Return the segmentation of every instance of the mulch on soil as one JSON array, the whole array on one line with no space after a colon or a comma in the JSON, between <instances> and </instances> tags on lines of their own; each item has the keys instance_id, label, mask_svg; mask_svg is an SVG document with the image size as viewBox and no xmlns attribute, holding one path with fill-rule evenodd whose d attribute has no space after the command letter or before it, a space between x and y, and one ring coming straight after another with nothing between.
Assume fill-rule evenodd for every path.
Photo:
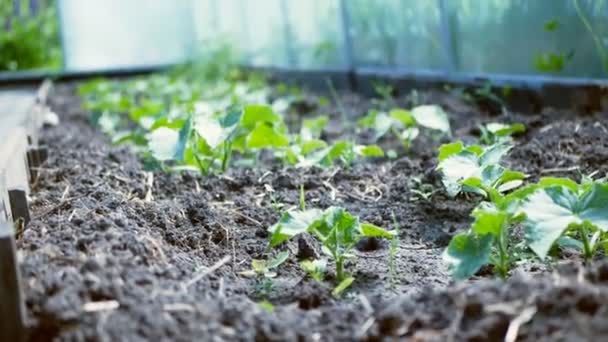
<instances>
[{"instance_id":1,"label":"mulch on soil","mask_svg":"<svg viewBox=\"0 0 608 342\"><path fill-rule=\"evenodd\" d=\"M61 125L43 130L42 138L49 147L50 157L34 186L32 196L32 220L18 242L22 274L32 340L179 340L308 341L408 339L419 341L469 340L474 341L503 340L506 334L519 336L519 340L599 340L608 334L608 262L599 261L585 269L574 259L555 267L532 262L520 266L506 283L495 279L487 272L466 283L452 284L440 255L454 234L468 228L471 210L479 199L471 198L449 199L441 189L430 201L412 200L412 176L442 188L434 171L436 150L441 142L423 134L409 153L399 159L364 162L349 169L306 170L282 167L273 162L264 162L254 169L233 169L223 175L205 177L189 174L147 173L136 155L126 146L111 146L106 136L91 126L71 86L58 86L50 103L62 119ZM322 208L337 204L375 225L393 227L393 213L400 225L400 242L391 274L387 242L374 240L359 244L357 262L346 266L357 278L349 294L338 301L331 296L331 277L323 285L306 278L297 263L297 256L316 254L320 248L313 239L294 240L281 247L293 256L281 267L272 283L244 277L238 273L249 268L251 259L266 257L267 227L276 222L282 210L298 205L300 184L305 186L307 205ZM608 173L608 118L607 114L584 115L547 109L538 114L488 114L446 92L420 93L420 102L441 104L451 116L455 139L474 140L480 122L523 122L528 128L507 159L507 165L533 177L566 175L576 178L594 171ZM343 105L353 117L361 117L372 105L369 99L353 94L342 94ZM339 115L335 107L312 110L332 116L328 136L341 136ZM86 303L112 301L113 307L103 310ZM273 313L256 303L265 299L275 305ZM396 145L390 140L380 142L383 147ZM409 107L406 97L397 100Z\"/></svg>"}]
</instances>

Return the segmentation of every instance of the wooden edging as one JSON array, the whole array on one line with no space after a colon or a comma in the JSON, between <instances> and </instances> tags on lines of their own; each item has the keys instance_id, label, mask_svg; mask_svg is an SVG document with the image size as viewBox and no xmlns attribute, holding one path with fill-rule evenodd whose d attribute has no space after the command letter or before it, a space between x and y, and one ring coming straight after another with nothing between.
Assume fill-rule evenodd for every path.
<instances>
[{"instance_id":1,"label":"wooden edging","mask_svg":"<svg viewBox=\"0 0 608 342\"><path fill-rule=\"evenodd\" d=\"M15 242L16 222L20 225L27 225L30 219L28 200L31 182L38 176L38 169L46 159L47 153L46 148L39 144L38 132L44 121L44 117L48 111L46 104L52 85L50 81L46 81L39 87L37 92L31 92L13 93L4 93L10 101L6 101L8 105L0 106L0 113L11 119L3 122L0 115L0 124L4 125L0 138L0 341L22 341L26 339L27 334L24 316L24 307Z\"/></svg>"}]
</instances>

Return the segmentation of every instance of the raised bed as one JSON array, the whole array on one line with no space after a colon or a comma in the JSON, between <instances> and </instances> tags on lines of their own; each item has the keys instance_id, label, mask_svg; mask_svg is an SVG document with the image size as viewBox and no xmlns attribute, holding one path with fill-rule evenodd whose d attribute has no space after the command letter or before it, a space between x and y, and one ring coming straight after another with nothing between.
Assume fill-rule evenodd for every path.
<instances>
[{"instance_id":1,"label":"raised bed","mask_svg":"<svg viewBox=\"0 0 608 342\"><path fill-rule=\"evenodd\" d=\"M423 341L468 340L601 340L608 332L608 263L600 259L585 268L575 254L556 265L531 260L518 266L508 281L498 280L482 269L472 281L454 284L440 256L454 234L469 228L471 209L479 202L473 197L450 198L440 190L428 201L412 200L415 176L441 190L435 170L438 141L423 133L410 152L395 160L384 159L357 164L351 168L307 169L285 168L271 160L254 169L233 169L220 176L148 172L136 154L126 146L111 146L107 137L89 123L90 114L83 110L72 85L59 85L48 101L61 118L61 125L43 131L41 139L51 152L31 194L32 219L17 242L22 259L20 263L27 308L30 340L303 340L410 340ZM507 159L508 166L532 175L531 182L543 175L579 177L581 173L608 173L608 116L604 113L583 113L545 108L533 113L488 113L449 92L433 90L418 93L418 102L439 104L449 113L455 139L474 140L480 123L496 121L524 123L529 130L516 139L516 147ZM244 277L241 272L250 268L250 260L264 256L268 240L267 228L278 220L282 210L299 204L301 184L306 190L306 205L324 208L337 204L377 226L394 227L393 214L400 227L399 240L392 262L389 242L369 239L357 246L358 263L349 265L357 280L342 299L333 298L331 281L316 282L306 276L297 263L297 255L318 253L319 246L311 239L293 240L282 247L293 256L279 268L271 286L255 278ZM367 96L344 92L338 96L353 121L374 106ZM340 111L333 105L309 109L299 115L330 114L329 135L340 137ZM412 98L401 95L396 102L409 108ZM307 101L314 102L318 94L307 93ZM261 304L271 301L273 310Z\"/></svg>"}]
</instances>

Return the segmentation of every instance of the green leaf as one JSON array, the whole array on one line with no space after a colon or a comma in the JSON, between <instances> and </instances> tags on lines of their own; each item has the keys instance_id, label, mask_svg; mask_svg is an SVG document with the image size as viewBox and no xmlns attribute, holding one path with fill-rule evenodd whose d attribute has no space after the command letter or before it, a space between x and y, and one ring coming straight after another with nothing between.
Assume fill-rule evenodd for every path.
<instances>
[{"instance_id":1,"label":"green leaf","mask_svg":"<svg viewBox=\"0 0 608 342\"><path fill-rule=\"evenodd\" d=\"M544 259L555 241L565 232L569 225L582 223L582 221L576 214L576 209L578 205L578 199L575 193L568 188L561 186L553 186L535 191L521 207L520 209L526 216L525 222L526 226L526 239L531 249L542 259Z\"/></svg>"},{"instance_id":2,"label":"green leaf","mask_svg":"<svg viewBox=\"0 0 608 342\"><path fill-rule=\"evenodd\" d=\"M585 192L581 197L578 208L578 214L581 219L590 223L599 229L604 232L608 232L608 183L603 184L593 184L590 189Z\"/></svg>"},{"instance_id":3,"label":"green leaf","mask_svg":"<svg viewBox=\"0 0 608 342\"><path fill-rule=\"evenodd\" d=\"M330 249L334 253L334 257L341 254L345 251L350 249L359 241L361 234L359 220L344 209L339 207L330 207L324 211L324 224L319 224L313 227L313 231L320 237L323 242L324 246Z\"/></svg>"},{"instance_id":4,"label":"green leaf","mask_svg":"<svg viewBox=\"0 0 608 342\"><path fill-rule=\"evenodd\" d=\"M461 233L453 237L448 247L443 254L444 260L448 263L450 272L455 279L459 280L463 280L468 278L475 274L482 266L488 263L490 259L493 236L490 234L479 236L473 233Z\"/></svg>"},{"instance_id":5,"label":"green leaf","mask_svg":"<svg viewBox=\"0 0 608 342\"><path fill-rule=\"evenodd\" d=\"M457 142L446 144L441 145L439 148L439 152L438 161L440 162L446 159L451 156L460 152L463 150L464 145L462 141L457 141Z\"/></svg>"},{"instance_id":6,"label":"green leaf","mask_svg":"<svg viewBox=\"0 0 608 342\"><path fill-rule=\"evenodd\" d=\"M305 260L299 263L300 265L305 272L311 276L314 280L319 282L323 281L327 266L327 259L316 259L314 260Z\"/></svg>"},{"instance_id":7,"label":"green leaf","mask_svg":"<svg viewBox=\"0 0 608 342\"><path fill-rule=\"evenodd\" d=\"M544 23L544 30L548 32L554 32L559 27L560 23L558 19L553 19Z\"/></svg>"},{"instance_id":8,"label":"green leaf","mask_svg":"<svg viewBox=\"0 0 608 342\"><path fill-rule=\"evenodd\" d=\"M339 285L335 287L332 291L332 295L337 298L341 296L343 292L351 286L355 279L355 278L351 276L346 278L341 281Z\"/></svg>"},{"instance_id":9,"label":"green leaf","mask_svg":"<svg viewBox=\"0 0 608 342\"><path fill-rule=\"evenodd\" d=\"M389 116L394 119L401 123L404 127L411 127L416 125L416 120L412 114L412 113L406 110L397 108L399 109L394 109L389 112Z\"/></svg>"},{"instance_id":10,"label":"green leaf","mask_svg":"<svg viewBox=\"0 0 608 342\"><path fill-rule=\"evenodd\" d=\"M301 135L304 140L308 140L316 138L320 136L322 132L325 128L329 120L328 116L321 116L311 119L304 119L302 123Z\"/></svg>"},{"instance_id":11,"label":"green leaf","mask_svg":"<svg viewBox=\"0 0 608 342\"><path fill-rule=\"evenodd\" d=\"M480 167L477 155L467 151L463 151L455 155L452 155L440 162L437 168L442 174L442 181L449 196L454 197L461 191L461 185L460 183L470 178L482 178L482 168Z\"/></svg>"},{"instance_id":12,"label":"green leaf","mask_svg":"<svg viewBox=\"0 0 608 342\"><path fill-rule=\"evenodd\" d=\"M257 303L259 306L265 310L270 313L274 312L275 308L273 304L270 302L266 300L264 300Z\"/></svg>"},{"instance_id":13,"label":"green leaf","mask_svg":"<svg viewBox=\"0 0 608 342\"><path fill-rule=\"evenodd\" d=\"M206 115L199 115L194 118L194 128L197 133L206 143L211 149L214 149L225 142L231 131L230 129L224 128L218 120L210 116Z\"/></svg>"},{"instance_id":14,"label":"green leaf","mask_svg":"<svg viewBox=\"0 0 608 342\"><path fill-rule=\"evenodd\" d=\"M285 251L278 253L275 257L267 262L267 269L271 270L272 269L276 268L285 262L289 257L289 252Z\"/></svg>"},{"instance_id":15,"label":"green leaf","mask_svg":"<svg viewBox=\"0 0 608 342\"><path fill-rule=\"evenodd\" d=\"M272 107L265 105L248 105L244 107L243 114L241 121L242 126L250 129L254 129L258 123L273 123L281 121L281 117L273 112Z\"/></svg>"},{"instance_id":16,"label":"green leaf","mask_svg":"<svg viewBox=\"0 0 608 342\"><path fill-rule=\"evenodd\" d=\"M500 163L501 159L511 150L513 146L507 143L500 143L498 144L492 145L487 148L483 152L480 156L480 164L483 166L496 164Z\"/></svg>"},{"instance_id":17,"label":"green leaf","mask_svg":"<svg viewBox=\"0 0 608 342\"><path fill-rule=\"evenodd\" d=\"M184 160L184 153L190 137L192 129L192 117L190 116L183 124L179 131L178 140L173 159L180 162Z\"/></svg>"},{"instance_id":18,"label":"green leaf","mask_svg":"<svg viewBox=\"0 0 608 342\"><path fill-rule=\"evenodd\" d=\"M272 233L270 246L273 247L283 242L292 237L305 232L315 224L319 220L323 219L323 212L317 209L309 209L304 211L293 211L284 213L278 222L269 228L268 231Z\"/></svg>"},{"instance_id":19,"label":"green leaf","mask_svg":"<svg viewBox=\"0 0 608 342\"><path fill-rule=\"evenodd\" d=\"M250 148L284 147L288 145L289 143L288 139L285 135L278 132L276 130L272 125L266 124L259 124L250 134L247 139L247 147Z\"/></svg>"},{"instance_id":20,"label":"green leaf","mask_svg":"<svg viewBox=\"0 0 608 342\"><path fill-rule=\"evenodd\" d=\"M238 124L239 120L240 120L243 113L239 110L229 110L227 114L220 119L219 122L222 128L228 128Z\"/></svg>"},{"instance_id":21,"label":"green leaf","mask_svg":"<svg viewBox=\"0 0 608 342\"><path fill-rule=\"evenodd\" d=\"M362 235L366 237L379 237L389 239L389 240L394 238L396 234L394 233L396 232L388 231L375 225L368 223L362 223L361 226Z\"/></svg>"},{"instance_id":22,"label":"green leaf","mask_svg":"<svg viewBox=\"0 0 608 342\"><path fill-rule=\"evenodd\" d=\"M307 155L312 152L316 150L322 149L327 147L327 143L323 140L313 139L314 140L309 140L302 143L301 148L301 152L303 155Z\"/></svg>"},{"instance_id":23,"label":"green leaf","mask_svg":"<svg viewBox=\"0 0 608 342\"><path fill-rule=\"evenodd\" d=\"M488 210L488 208L483 208L485 209L475 210L472 215L475 219L471 227L471 231L475 232L477 235L482 236L488 234L498 237L501 233L504 228L507 221L507 213L502 211L494 210Z\"/></svg>"},{"instance_id":24,"label":"green leaf","mask_svg":"<svg viewBox=\"0 0 608 342\"><path fill-rule=\"evenodd\" d=\"M355 152L360 155L366 157L382 157L384 156L384 152L379 146L375 145L359 145L355 147Z\"/></svg>"},{"instance_id":25,"label":"green leaf","mask_svg":"<svg viewBox=\"0 0 608 342\"><path fill-rule=\"evenodd\" d=\"M569 189L574 192L578 192L579 185L574 181L568 178L550 177L543 177L538 181L538 185L541 187L558 186L563 186Z\"/></svg>"},{"instance_id":26,"label":"green leaf","mask_svg":"<svg viewBox=\"0 0 608 342\"><path fill-rule=\"evenodd\" d=\"M148 141L148 147L154 158L160 161L170 160L173 159L178 148L179 136L179 131L165 127L161 127L147 134L146 138Z\"/></svg>"},{"instance_id":27,"label":"green leaf","mask_svg":"<svg viewBox=\"0 0 608 342\"><path fill-rule=\"evenodd\" d=\"M445 133L450 133L450 125L449 120L447 115L440 106L434 105L422 105L424 106L419 106L412 109L411 113L414 118L419 125L429 128L441 131Z\"/></svg>"},{"instance_id":28,"label":"green leaf","mask_svg":"<svg viewBox=\"0 0 608 342\"><path fill-rule=\"evenodd\" d=\"M357 126L361 127L370 128L374 128L375 126L376 120L377 114L378 116L378 111L374 110L370 110L365 116L357 120Z\"/></svg>"}]
</instances>

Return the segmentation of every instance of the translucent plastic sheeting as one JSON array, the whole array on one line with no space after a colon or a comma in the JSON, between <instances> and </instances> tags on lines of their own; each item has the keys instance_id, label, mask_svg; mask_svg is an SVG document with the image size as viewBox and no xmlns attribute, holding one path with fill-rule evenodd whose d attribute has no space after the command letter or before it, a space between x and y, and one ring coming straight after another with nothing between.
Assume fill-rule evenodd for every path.
<instances>
[{"instance_id":1,"label":"translucent plastic sheeting","mask_svg":"<svg viewBox=\"0 0 608 342\"><path fill-rule=\"evenodd\" d=\"M289 66L287 44L286 17L282 15L281 0L195 0L195 23L198 39L202 44L201 48L204 54L206 44L213 42L228 42L242 57L245 64L256 66L280 66L285 67Z\"/></svg>"},{"instance_id":2,"label":"translucent plastic sheeting","mask_svg":"<svg viewBox=\"0 0 608 342\"><path fill-rule=\"evenodd\" d=\"M531 74L545 73L560 76L593 77L605 77L607 61L601 50L607 48L606 32L608 32L608 2L601 0L568 0L564 1L550 0L448 0L448 5L457 63L459 71L476 73ZM599 40L594 41L594 36L584 24L585 19Z\"/></svg>"},{"instance_id":3,"label":"translucent plastic sheeting","mask_svg":"<svg viewBox=\"0 0 608 342\"><path fill-rule=\"evenodd\" d=\"M301 69L338 68L346 64L345 56L344 35L339 0L320 0L292 1L284 0L289 25L288 30L288 49L291 49L294 67Z\"/></svg>"},{"instance_id":4,"label":"translucent plastic sheeting","mask_svg":"<svg viewBox=\"0 0 608 342\"><path fill-rule=\"evenodd\" d=\"M380 66L401 67L415 69L444 69L446 65L445 51L442 46L442 40L440 22L440 13L437 0L382 0L345 0L350 19L355 63L360 66Z\"/></svg>"},{"instance_id":5,"label":"translucent plastic sheeting","mask_svg":"<svg viewBox=\"0 0 608 342\"><path fill-rule=\"evenodd\" d=\"M192 56L195 39L195 32L192 12L193 4L191 0L170 1L164 0L59 0L59 13L61 20L65 69L72 71L99 70L138 66L153 66L180 62Z\"/></svg>"}]
</instances>

